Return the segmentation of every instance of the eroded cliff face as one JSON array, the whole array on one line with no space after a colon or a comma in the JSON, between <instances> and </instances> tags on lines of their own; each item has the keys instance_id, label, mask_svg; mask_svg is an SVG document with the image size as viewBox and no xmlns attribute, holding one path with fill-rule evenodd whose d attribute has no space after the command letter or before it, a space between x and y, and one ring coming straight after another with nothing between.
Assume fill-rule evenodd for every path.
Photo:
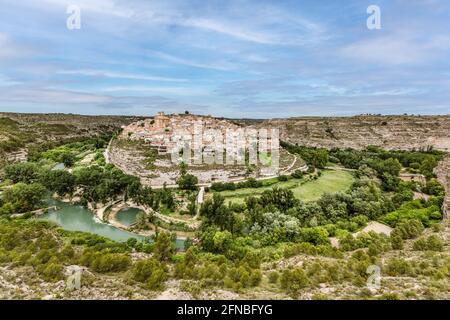
<instances>
[{"instance_id":1,"label":"eroded cliff face","mask_svg":"<svg viewBox=\"0 0 450 320\"><path fill-rule=\"evenodd\" d=\"M419 149L425 149L431 146L435 149L450 152L450 116L369 116L339 117L306 117L282 119L272 119L259 122L255 126L262 127L280 127L281 140L296 144L330 148L337 147L342 148L348 147L358 149L371 145L375 145L387 149L400 149L404 150Z\"/></svg>"}]
</instances>

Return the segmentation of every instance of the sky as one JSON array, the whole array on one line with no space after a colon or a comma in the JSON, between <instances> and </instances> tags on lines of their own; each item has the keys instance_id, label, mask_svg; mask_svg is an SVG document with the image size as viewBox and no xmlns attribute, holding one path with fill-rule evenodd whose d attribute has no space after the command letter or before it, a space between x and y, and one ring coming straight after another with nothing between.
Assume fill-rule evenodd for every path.
<instances>
[{"instance_id":1,"label":"sky","mask_svg":"<svg viewBox=\"0 0 450 320\"><path fill-rule=\"evenodd\" d=\"M159 111L168 113L189 111L193 113L236 118L275 118L299 116L344 116L367 113L378 114L450 114L450 0L314 0L256 1L232 0L223 1L207 0L0 0L0 111L50 113L152 115ZM367 9L371 4L380 7L381 29L367 28ZM74 5L80 9L80 29L69 29L66 22L71 16L66 9Z\"/></svg>"}]
</instances>

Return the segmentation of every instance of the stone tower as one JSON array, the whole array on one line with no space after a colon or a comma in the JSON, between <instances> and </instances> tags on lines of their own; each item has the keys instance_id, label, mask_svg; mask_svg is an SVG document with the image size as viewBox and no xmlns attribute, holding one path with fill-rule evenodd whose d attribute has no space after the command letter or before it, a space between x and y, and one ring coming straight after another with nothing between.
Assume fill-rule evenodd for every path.
<instances>
[{"instance_id":1,"label":"stone tower","mask_svg":"<svg viewBox=\"0 0 450 320\"><path fill-rule=\"evenodd\" d=\"M156 116L154 118L155 123L155 127L158 129L162 129L166 128L169 124L170 122L170 118L167 116L166 116L164 112L158 112Z\"/></svg>"}]
</instances>

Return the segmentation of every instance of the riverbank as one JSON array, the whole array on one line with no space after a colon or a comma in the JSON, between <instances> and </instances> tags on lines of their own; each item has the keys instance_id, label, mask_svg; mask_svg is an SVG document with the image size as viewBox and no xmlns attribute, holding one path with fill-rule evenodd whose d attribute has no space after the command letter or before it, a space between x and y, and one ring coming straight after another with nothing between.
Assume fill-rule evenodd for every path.
<instances>
[{"instance_id":1,"label":"riverbank","mask_svg":"<svg viewBox=\"0 0 450 320\"><path fill-rule=\"evenodd\" d=\"M70 198L68 197L62 198L56 197L51 199L54 201L58 201L67 206L72 206L78 210L84 210L88 212L97 223L117 229L129 234L133 234L140 238L148 238L154 236L157 230L167 231L176 234L177 242L184 242L188 237L192 238L193 234L180 231L172 231L157 227L153 230L146 230L136 229L131 226L128 226L122 223L117 219L117 215L122 209L129 208L136 208L143 211L147 216L150 212L158 217L163 216L163 215L148 208L129 201L118 200L112 201L106 204L100 203L88 203L87 208L80 205L77 197ZM58 223L58 222L55 216L53 221ZM59 210L53 210L56 212ZM92 232L88 230L87 232Z\"/></svg>"}]
</instances>

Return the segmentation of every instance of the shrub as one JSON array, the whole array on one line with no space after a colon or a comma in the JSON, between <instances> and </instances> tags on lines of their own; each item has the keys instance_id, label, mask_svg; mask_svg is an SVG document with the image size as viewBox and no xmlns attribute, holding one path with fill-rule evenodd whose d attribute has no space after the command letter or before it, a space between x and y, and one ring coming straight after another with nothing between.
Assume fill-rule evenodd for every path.
<instances>
[{"instance_id":1,"label":"shrub","mask_svg":"<svg viewBox=\"0 0 450 320\"><path fill-rule=\"evenodd\" d=\"M304 288L309 285L309 280L306 274L303 269L299 268L295 268L291 270L285 269L282 273L280 281L281 288L285 290L289 293L294 295L298 293L300 289Z\"/></svg>"},{"instance_id":2,"label":"shrub","mask_svg":"<svg viewBox=\"0 0 450 320\"><path fill-rule=\"evenodd\" d=\"M295 170L291 175L292 178L299 179L303 178L304 173L300 170Z\"/></svg>"},{"instance_id":3,"label":"shrub","mask_svg":"<svg viewBox=\"0 0 450 320\"><path fill-rule=\"evenodd\" d=\"M268 278L268 279L270 283L274 283L274 284L278 282L279 277L279 273L277 271L273 271L269 273Z\"/></svg>"},{"instance_id":4,"label":"shrub","mask_svg":"<svg viewBox=\"0 0 450 320\"><path fill-rule=\"evenodd\" d=\"M403 249L403 241L404 243L402 236L398 233L394 233L396 234L391 235L391 243L392 249L396 250L400 250Z\"/></svg>"},{"instance_id":5,"label":"shrub","mask_svg":"<svg viewBox=\"0 0 450 320\"><path fill-rule=\"evenodd\" d=\"M431 235L431 236L425 239L426 238L419 239L414 242L413 247L414 250L423 251L427 250L434 251L442 251L444 246L443 242L440 237L439 237L435 235Z\"/></svg>"},{"instance_id":6,"label":"shrub","mask_svg":"<svg viewBox=\"0 0 450 320\"><path fill-rule=\"evenodd\" d=\"M412 272L412 268L410 264L406 261L402 259L396 258L391 258L386 264L385 271L389 276L393 276L410 275Z\"/></svg>"},{"instance_id":7,"label":"shrub","mask_svg":"<svg viewBox=\"0 0 450 320\"><path fill-rule=\"evenodd\" d=\"M130 272L132 279L141 283L145 283L148 289L153 290L160 290L164 288L164 283L168 277L167 271L164 265L154 258L139 261L134 264Z\"/></svg>"},{"instance_id":8,"label":"shrub","mask_svg":"<svg viewBox=\"0 0 450 320\"><path fill-rule=\"evenodd\" d=\"M62 279L63 277L63 267L58 261L56 257L52 257L47 263L39 265L36 267L36 271L42 276L44 280L48 281L55 282Z\"/></svg>"},{"instance_id":9,"label":"shrub","mask_svg":"<svg viewBox=\"0 0 450 320\"><path fill-rule=\"evenodd\" d=\"M85 251L80 259L81 263L90 267L95 271L100 273L113 272L118 272L127 270L127 269L131 263L129 256L125 254L109 253L103 253L99 252L93 253L90 251Z\"/></svg>"},{"instance_id":10,"label":"shrub","mask_svg":"<svg viewBox=\"0 0 450 320\"><path fill-rule=\"evenodd\" d=\"M418 220L416 219L412 219L410 220L404 220L398 223L398 224L394 230L392 236L396 236L398 235L403 239L410 239L414 238L418 236L423 232L424 228L423 224Z\"/></svg>"}]
</instances>

